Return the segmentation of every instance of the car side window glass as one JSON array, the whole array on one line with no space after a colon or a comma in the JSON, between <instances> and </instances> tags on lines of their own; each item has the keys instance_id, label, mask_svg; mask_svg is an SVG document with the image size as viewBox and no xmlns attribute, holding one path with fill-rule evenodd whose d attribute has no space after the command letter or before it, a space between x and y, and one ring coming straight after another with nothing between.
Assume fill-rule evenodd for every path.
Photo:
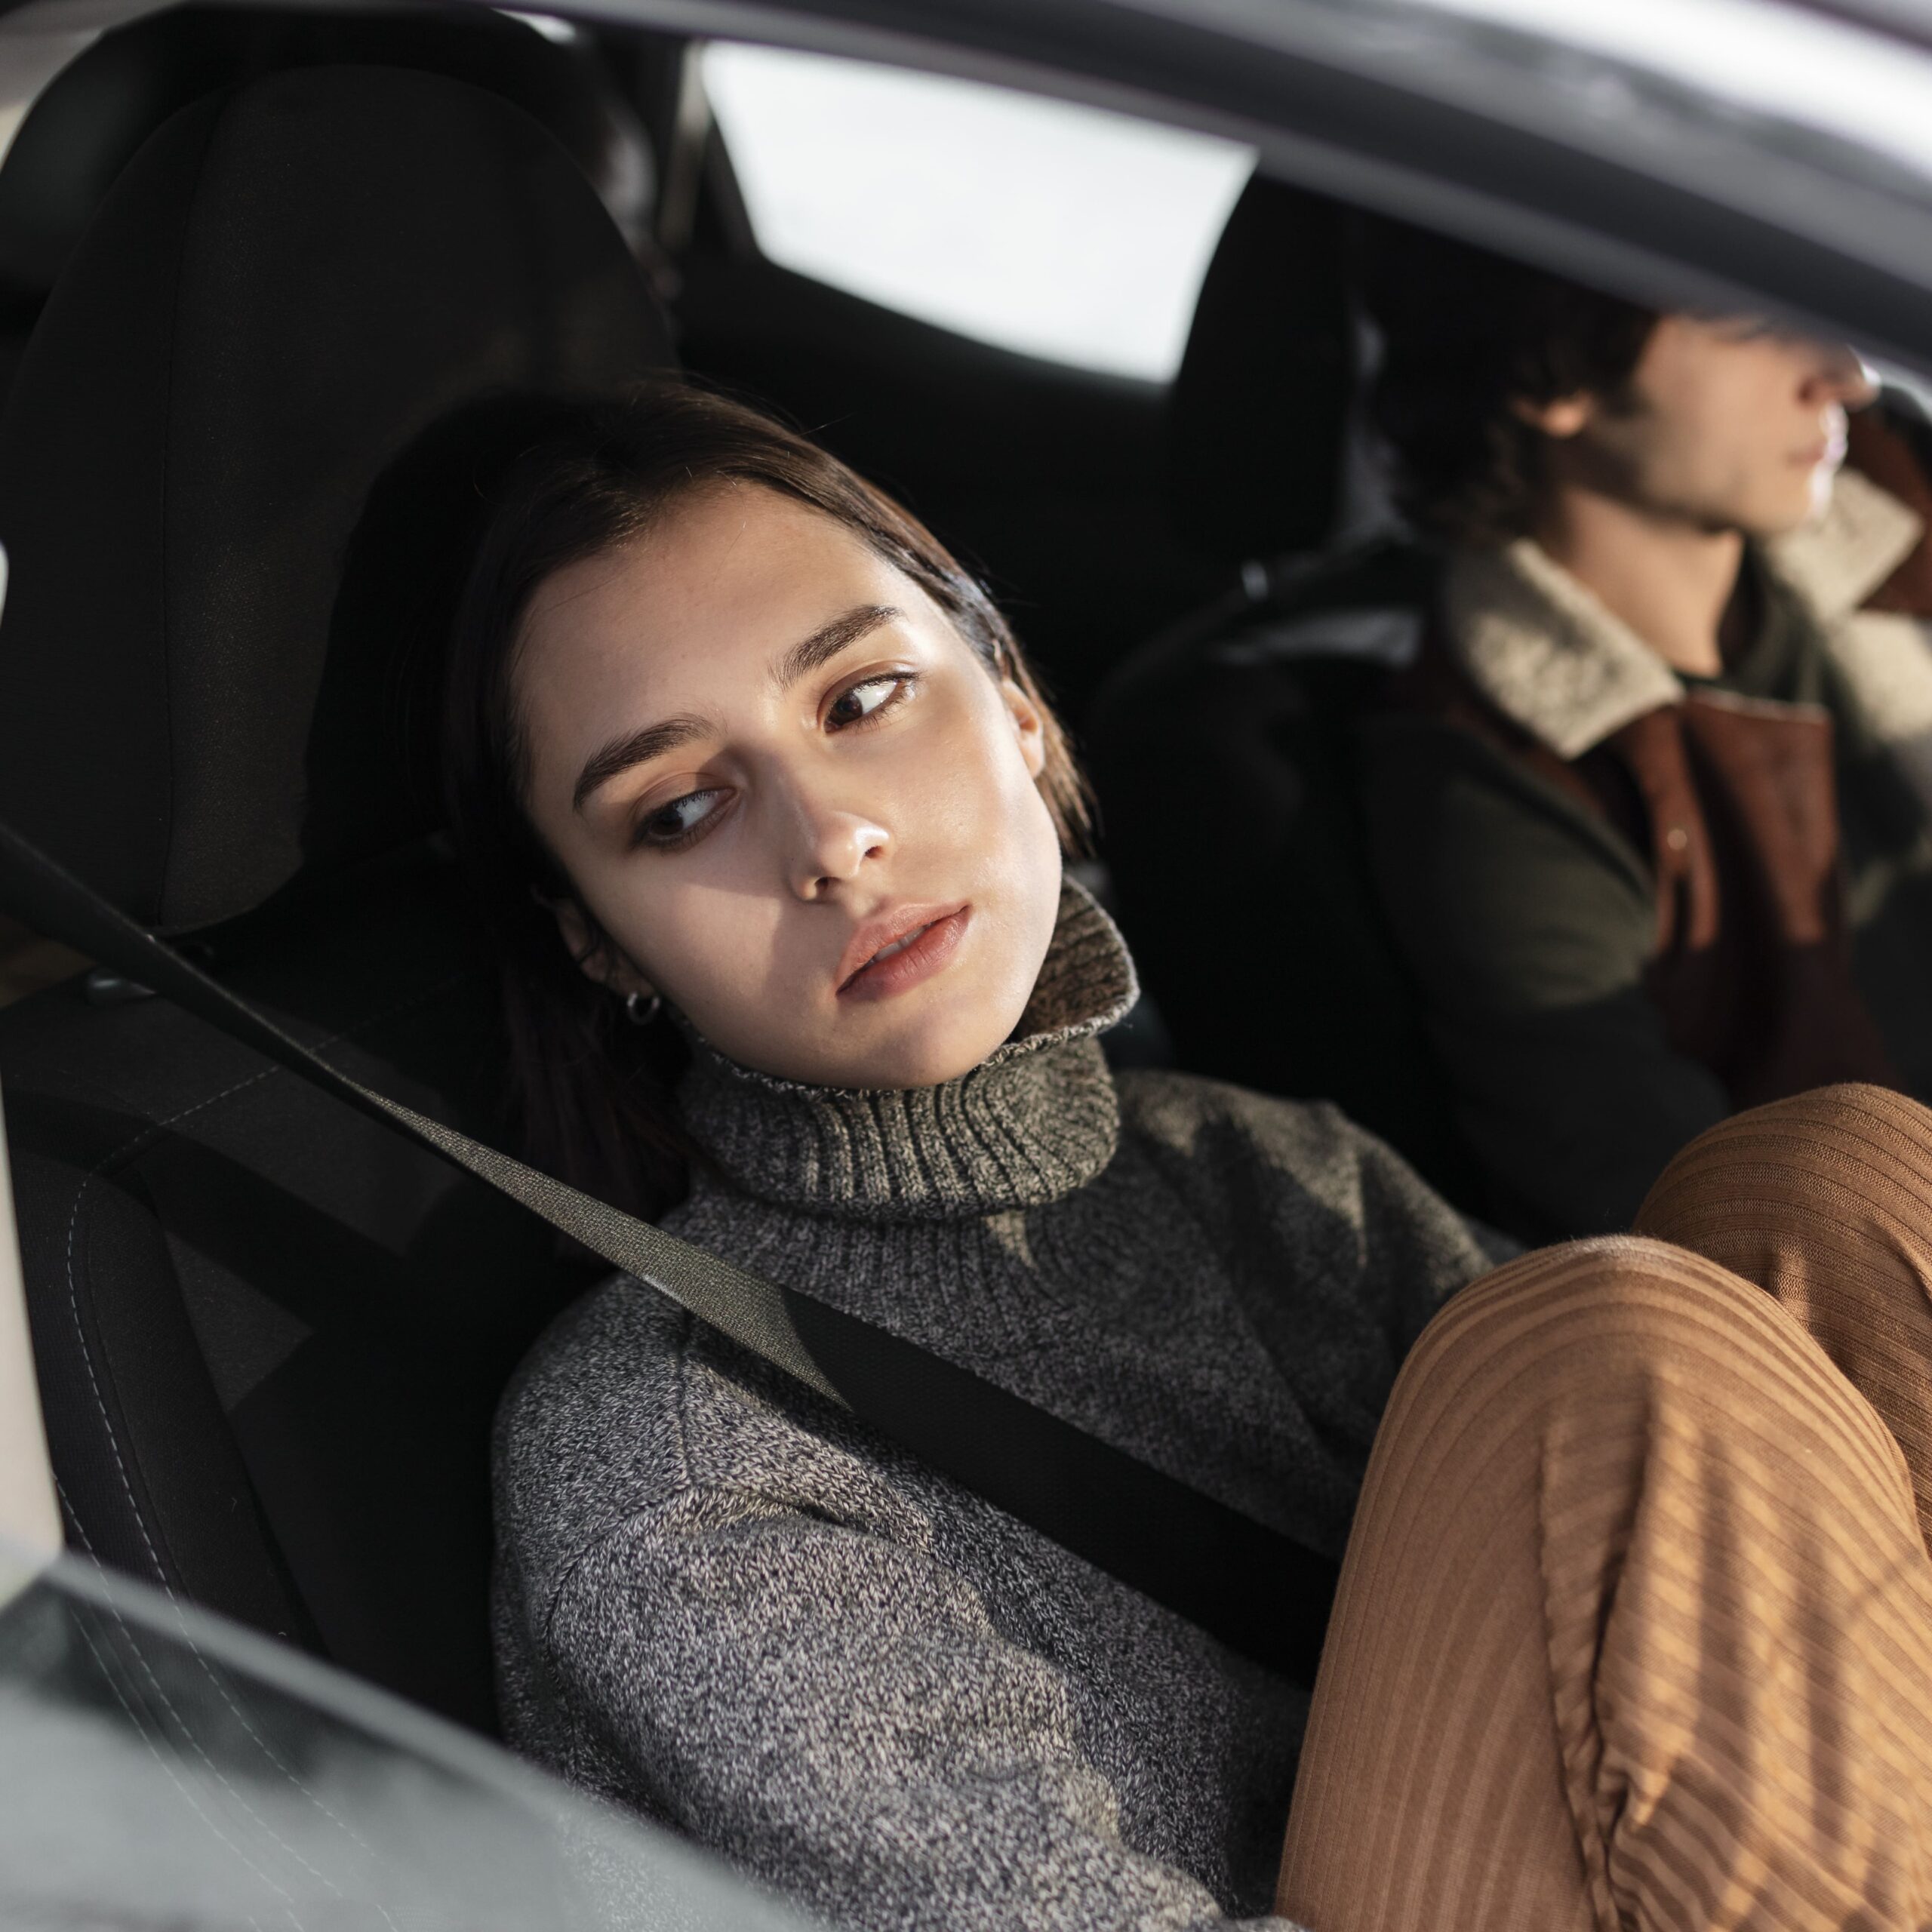
<instances>
[{"instance_id":1,"label":"car side window glass","mask_svg":"<svg viewBox=\"0 0 1932 1932\"><path fill-rule=\"evenodd\" d=\"M1229 213L1255 162L1252 149L1204 135L986 85L846 60L721 42L704 50L703 78L761 251L776 263L964 336L1097 371L1164 383L1178 368L1203 276Z\"/></svg>"},{"instance_id":2,"label":"car side window glass","mask_svg":"<svg viewBox=\"0 0 1932 1932\"><path fill-rule=\"evenodd\" d=\"M334 1669L77 1556L39 1558L0 1537L0 1919L8 1927L254 1927L265 1932L613 1932L617 1927L694 1932L814 1932L811 1922L669 1832L557 1782L499 1749Z\"/></svg>"}]
</instances>

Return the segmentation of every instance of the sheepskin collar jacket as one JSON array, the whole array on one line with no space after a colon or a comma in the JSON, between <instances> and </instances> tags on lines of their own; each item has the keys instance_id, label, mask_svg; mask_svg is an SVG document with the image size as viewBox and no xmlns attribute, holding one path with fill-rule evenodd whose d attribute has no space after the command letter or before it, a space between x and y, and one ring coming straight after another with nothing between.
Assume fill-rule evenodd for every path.
<instances>
[{"instance_id":1,"label":"sheepskin collar jacket","mask_svg":"<svg viewBox=\"0 0 1932 1932\"><path fill-rule=\"evenodd\" d=\"M1711 681L1681 677L1534 541L1426 559L1409 659L1364 734L1364 797L1379 897L1415 979L1469 1138L1518 1225L1553 1234L1626 1224L1648 1180L1682 1141L1730 1110L1834 1080L1868 1079L1921 1091L1932 1078L1932 1004L1921 967L1932 928L1932 650L1924 623L1924 523L1899 492L1848 469L1817 524L1746 554L1723 674Z\"/></svg>"},{"instance_id":2,"label":"sheepskin collar jacket","mask_svg":"<svg viewBox=\"0 0 1932 1932\"><path fill-rule=\"evenodd\" d=\"M1825 519L1769 550L1749 555L1737 592L1740 641L1719 678L1683 678L1533 541L1454 556L1444 574L1436 630L1409 686L1409 700L1493 743L1528 770L1599 814L1644 858L1654 885L1655 937L1647 986L1677 1049L1721 1073L1736 1105L1751 1105L1839 1079L1900 1084L1900 1076L1853 974L1840 811L1841 781L1869 795L1909 789L1911 737L1887 746L1881 726L1924 711L1932 694L1932 657L1910 616L1860 608L1919 544L1923 528L1912 512L1861 475L1845 476ZM1900 798L1889 815L1869 796L1909 835L1912 805Z\"/></svg>"},{"instance_id":3,"label":"sheepskin collar jacket","mask_svg":"<svg viewBox=\"0 0 1932 1932\"><path fill-rule=\"evenodd\" d=\"M1496 550L1463 550L1450 557L1441 580L1438 641L1477 697L1558 758L1572 762L1650 712L1682 709L1704 685L1677 675L1634 632L1530 538ZM1918 549L1925 531L1920 517L1897 498L1856 471L1841 474L1826 515L1751 558L1742 592L1761 607L1747 654L1759 648L1767 628L1811 624L1820 648L1869 729L1932 774L1922 742L1932 724L1932 663L1915 612L1865 606Z\"/></svg>"}]
</instances>

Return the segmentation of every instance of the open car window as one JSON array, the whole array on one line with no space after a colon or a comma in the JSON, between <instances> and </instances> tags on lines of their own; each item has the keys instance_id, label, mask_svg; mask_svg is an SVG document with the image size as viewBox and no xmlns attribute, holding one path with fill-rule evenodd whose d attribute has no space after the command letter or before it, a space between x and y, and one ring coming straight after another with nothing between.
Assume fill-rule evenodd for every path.
<instances>
[{"instance_id":1,"label":"open car window","mask_svg":"<svg viewBox=\"0 0 1932 1932\"><path fill-rule=\"evenodd\" d=\"M1253 152L1236 143L968 81L777 49L718 42L704 51L703 81L761 251L778 264L971 337L1100 372L1165 383L1178 367L1203 276L1229 211L1253 166Z\"/></svg>"}]
</instances>

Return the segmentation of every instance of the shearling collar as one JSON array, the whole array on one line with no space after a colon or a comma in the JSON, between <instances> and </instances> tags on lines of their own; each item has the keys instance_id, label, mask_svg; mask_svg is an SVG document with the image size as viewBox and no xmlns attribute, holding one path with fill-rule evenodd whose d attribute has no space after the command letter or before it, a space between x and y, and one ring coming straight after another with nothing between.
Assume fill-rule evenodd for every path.
<instances>
[{"instance_id":1,"label":"shearling collar","mask_svg":"<svg viewBox=\"0 0 1932 1932\"><path fill-rule=\"evenodd\" d=\"M1837 476L1829 507L1823 517L1771 543L1766 551L1773 567L1801 594L1821 623L1830 626L1854 614L1912 552L1924 534L1924 524L1908 506L1857 472L1846 470Z\"/></svg>"},{"instance_id":2,"label":"shearling collar","mask_svg":"<svg viewBox=\"0 0 1932 1932\"><path fill-rule=\"evenodd\" d=\"M1457 552L1444 576L1441 608L1447 645L1466 675L1491 704L1566 761L1575 758L1639 715L1684 700L1684 685L1638 635L1531 540L1524 537L1497 550ZM1767 559L1828 631L1844 622L1909 552L1923 530L1918 518L1897 500L1854 471L1838 475L1829 509L1817 521L1767 546Z\"/></svg>"}]
</instances>

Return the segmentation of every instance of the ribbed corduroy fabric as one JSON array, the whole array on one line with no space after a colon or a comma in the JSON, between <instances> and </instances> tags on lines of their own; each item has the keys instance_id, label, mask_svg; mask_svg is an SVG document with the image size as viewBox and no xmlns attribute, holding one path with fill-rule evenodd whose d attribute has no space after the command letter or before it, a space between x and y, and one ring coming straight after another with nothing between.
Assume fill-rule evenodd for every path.
<instances>
[{"instance_id":1,"label":"ribbed corduroy fabric","mask_svg":"<svg viewBox=\"0 0 1932 1932\"><path fill-rule=\"evenodd\" d=\"M1920 1927L1932 1921L1932 1567L1923 1536L1932 1447L1932 1113L1872 1088L1838 1087L1739 1115L1691 1144L1658 1181L1632 1235L1539 1251L1503 1267L1455 1298L1425 1334L1398 1380L1367 1475L1318 1689L1288 1831L1278 1909L1322 1932L1592 1932Z\"/></svg>"}]
</instances>

